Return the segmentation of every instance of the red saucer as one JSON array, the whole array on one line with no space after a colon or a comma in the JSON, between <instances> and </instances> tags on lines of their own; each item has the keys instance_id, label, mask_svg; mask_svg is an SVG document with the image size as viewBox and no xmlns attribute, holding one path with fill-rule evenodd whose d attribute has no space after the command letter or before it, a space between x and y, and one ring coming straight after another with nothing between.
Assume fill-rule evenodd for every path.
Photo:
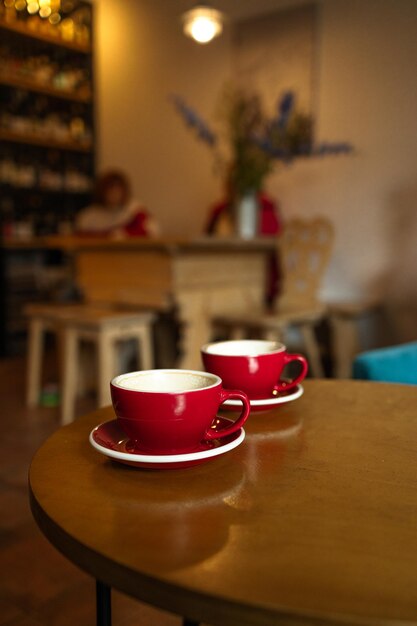
<instances>
[{"instance_id":1,"label":"red saucer","mask_svg":"<svg viewBox=\"0 0 417 626\"><path fill-rule=\"evenodd\" d=\"M201 442L196 449L191 452L174 455L152 455L143 451L128 438L116 419L97 426L90 434L89 440L91 444L97 451L111 459L130 466L151 469L175 469L186 468L206 462L235 448L241 444L246 436L243 428L227 437L217 440ZM218 416L218 425L225 427L230 425L231 420Z\"/></svg>"}]
</instances>

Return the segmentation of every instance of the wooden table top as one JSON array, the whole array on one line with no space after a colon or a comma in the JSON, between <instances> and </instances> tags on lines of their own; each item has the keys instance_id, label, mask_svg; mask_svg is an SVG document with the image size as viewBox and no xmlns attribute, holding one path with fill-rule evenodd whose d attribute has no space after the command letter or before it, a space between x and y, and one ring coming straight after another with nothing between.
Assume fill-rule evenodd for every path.
<instances>
[{"instance_id":1,"label":"wooden table top","mask_svg":"<svg viewBox=\"0 0 417 626\"><path fill-rule=\"evenodd\" d=\"M306 381L304 397L264 414L254 414L247 423L247 438L239 448L206 464L191 469L159 472L133 469L107 460L89 446L88 435L93 426L114 416L111 408L101 409L56 432L37 452L30 470L31 505L36 520L49 540L74 563L104 582L146 602L205 623L235 626L341 623L375 625L417 622L417 388L364 382L342 381Z\"/></svg>"},{"instance_id":2,"label":"wooden table top","mask_svg":"<svg viewBox=\"0 0 417 626\"><path fill-rule=\"evenodd\" d=\"M202 236L198 237L131 237L119 238L78 236L74 235L51 235L40 237L36 237L26 240L5 240L2 245L6 250L35 249L58 249L70 252L75 252L86 250L128 251L161 250L171 253L179 251L183 252L210 251L214 253L218 251L234 253L240 251L248 252L271 251L275 250L277 243L277 237L262 236L251 239L245 239L233 236L229 237Z\"/></svg>"}]
</instances>

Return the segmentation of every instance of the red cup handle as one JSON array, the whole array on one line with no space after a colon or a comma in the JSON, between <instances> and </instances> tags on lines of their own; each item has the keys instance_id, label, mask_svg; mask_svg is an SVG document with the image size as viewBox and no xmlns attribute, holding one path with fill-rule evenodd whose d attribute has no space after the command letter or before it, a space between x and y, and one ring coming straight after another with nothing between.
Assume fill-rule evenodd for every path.
<instances>
[{"instance_id":1,"label":"red cup handle","mask_svg":"<svg viewBox=\"0 0 417 626\"><path fill-rule=\"evenodd\" d=\"M274 386L274 391L280 392L288 390L294 388L298 384L306 377L308 370L308 363L304 356L297 354L285 354L285 365L293 361L299 361L301 364L301 370L298 376L294 380L290 381L280 381Z\"/></svg>"},{"instance_id":2,"label":"red cup handle","mask_svg":"<svg viewBox=\"0 0 417 626\"><path fill-rule=\"evenodd\" d=\"M204 438L207 440L211 440L225 437L234 433L243 426L249 416L250 410L250 403L248 397L244 392L235 390L232 391L221 389L221 404L229 399L237 399L241 400L243 405L241 413L238 419L228 427L217 430L216 428L210 427L206 432Z\"/></svg>"}]
</instances>

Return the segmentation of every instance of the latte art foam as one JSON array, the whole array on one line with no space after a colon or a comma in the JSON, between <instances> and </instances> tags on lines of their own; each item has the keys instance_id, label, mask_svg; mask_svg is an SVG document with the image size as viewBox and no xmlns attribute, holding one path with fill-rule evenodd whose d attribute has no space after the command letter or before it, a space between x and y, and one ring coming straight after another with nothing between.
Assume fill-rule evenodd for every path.
<instances>
[{"instance_id":1,"label":"latte art foam","mask_svg":"<svg viewBox=\"0 0 417 626\"><path fill-rule=\"evenodd\" d=\"M280 342L264 340L230 340L221 342L213 343L203 347L202 351L206 353L222 356L243 356L247 357L252 356L257 357L268 354L285 351L285 346Z\"/></svg>"},{"instance_id":2,"label":"latte art foam","mask_svg":"<svg viewBox=\"0 0 417 626\"><path fill-rule=\"evenodd\" d=\"M146 392L173 393L197 390L209 387L217 383L215 378L207 375L189 372L173 371L168 372L155 370L151 372L137 373L120 377L117 381L117 386L130 390Z\"/></svg>"}]
</instances>

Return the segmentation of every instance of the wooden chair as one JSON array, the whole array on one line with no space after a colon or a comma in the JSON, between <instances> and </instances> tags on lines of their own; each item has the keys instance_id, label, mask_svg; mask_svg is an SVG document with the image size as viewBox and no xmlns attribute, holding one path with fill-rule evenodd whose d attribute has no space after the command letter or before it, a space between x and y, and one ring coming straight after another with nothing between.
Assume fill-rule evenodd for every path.
<instances>
[{"instance_id":1,"label":"wooden chair","mask_svg":"<svg viewBox=\"0 0 417 626\"><path fill-rule=\"evenodd\" d=\"M65 424L73 420L76 396L79 388L78 373L81 369L79 346L81 340L92 342L97 346L98 356L97 381L98 385L98 405L103 406L111 403L109 382L116 374L116 353L117 343L122 340L135 339L138 343L138 351L143 369L151 369L153 365L152 336L151 327L154 316L148 312L139 313L114 310L110 308L79 304L71 305L33 304L26 307L26 314L29 318L28 370L27 397L27 406L32 407L38 405L40 392L44 341L44 336L47 331L53 332L59 337L62 385L61 422Z\"/></svg>"},{"instance_id":2,"label":"wooden chair","mask_svg":"<svg viewBox=\"0 0 417 626\"><path fill-rule=\"evenodd\" d=\"M334 233L332 225L327 219L319 217L311 220L293 219L287 222L278 244L283 278L282 294L272 312L258 311L245 312L238 316L223 316L215 321L229 327L233 338L242 338L250 332L257 334L266 339L281 340L286 330L292 326L297 327L301 335L311 371L315 377L323 377L323 370L319 346L313 329L326 315L327 308L318 298L318 291L331 255Z\"/></svg>"}]
</instances>

